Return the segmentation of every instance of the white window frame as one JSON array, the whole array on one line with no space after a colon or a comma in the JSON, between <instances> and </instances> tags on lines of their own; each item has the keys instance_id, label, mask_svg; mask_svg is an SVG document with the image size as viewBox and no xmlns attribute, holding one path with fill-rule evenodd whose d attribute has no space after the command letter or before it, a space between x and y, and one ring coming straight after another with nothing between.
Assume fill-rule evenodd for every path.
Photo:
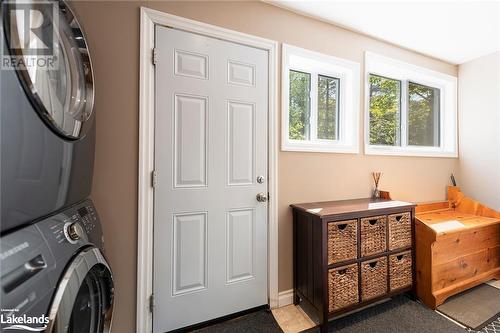
<instances>
[{"instance_id":1,"label":"white window frame","mask_svg":"<svg viewBox=\"0 0 500 333\"><path fill-rule=\"evenodd\" d=\"M427 157L439 157L458 158L458 153L457 145L458 139L457 116L457 81L456 77L407 63L370 52L365 52L365 154L370 155L422 156ZM371 145L369 140L370 130L370 94L369 74L377 75L401 81L401 146ZM413 146L408 145L407 98L407 88L408 82L419 84L439 89L440 93L439 124L440 128L439 147Z\"/></svg>"},{"instance_id":2,"label":"white window frame","mask_svg":"<svg viewBox=\"0 0 500 333\"><path fill-rule=\"evenodd\" d=\"M360 108L359 103L360 69L359 63L289 45L283 43L282 48L282 140L281 150L286 151L319 152L359 154L359 118ZM325 140L321 139L307 140L294 140L289 138L289 70L294 70L311 74L311 93L310 97L311 117L311 134L316 133L317 120L317 95L316 91L318 74L339 79L339 93L337 127L337 140Z\"/></svg>"}]
</instances>

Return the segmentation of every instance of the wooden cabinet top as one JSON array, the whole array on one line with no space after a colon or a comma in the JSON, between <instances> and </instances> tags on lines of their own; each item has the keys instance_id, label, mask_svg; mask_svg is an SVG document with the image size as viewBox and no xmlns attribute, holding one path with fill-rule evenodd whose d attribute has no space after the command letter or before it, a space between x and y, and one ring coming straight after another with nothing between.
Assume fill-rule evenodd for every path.
<instances>
[{"instance_id":1,"label":"wooden cabinet top","mask_svg":"<svg viewBox=\"0 0 500 333\"><path fill-rule=\"evenodd\" d=\"M452 209L444 210L424 212L416 214L417 219L428 226L437 233L447 233L460 231L472 228L480 228L495 224L500 224L500 218L486 217L456 211Z\"/></svg>"},{"instance_id":2,"label":"wooden cabinet top","mask_svg":"<svg viewBox=\"0 0 500 333\"><path fill-rule=\"evenodd\" d=\"M447 195L448 201L421 204L416 207L416 219L426 225L436 234L443 234L458 233L472 229L486 227L492 225L500 225L500 213L490 208L471 198L465 196L457 186L449 186Z\"/></svg>"},{"instance_id":3,"label":"wooden cabinet top","mask_svg":"<svg viewBox=\"0 0 500 333\"><path fill-rule=\"evenodd\" d=\"M329 218L341 215L357 214L362 213L376 214L389 209L410 209L416 206L415 204L406 202L384 199L378 199L364 198L362 199L356 199L336 201L317 202L296 204L292 204L291 207L300 211L323 218Z\"/></svg>"}]
</instances>

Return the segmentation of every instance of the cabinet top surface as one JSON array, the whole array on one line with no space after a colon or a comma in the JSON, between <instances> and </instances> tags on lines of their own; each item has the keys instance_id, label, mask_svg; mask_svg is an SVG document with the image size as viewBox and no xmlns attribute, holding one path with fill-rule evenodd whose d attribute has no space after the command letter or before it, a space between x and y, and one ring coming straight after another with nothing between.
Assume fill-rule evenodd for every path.
<instances>
[{"instance_id":1,"label":"cabinet top surface","mask_svg":"<svg viewBox=\"0 0 500 333\"><path fill-rule=\"evenodd\" d=\"M432 211L415 214L417 219L431 228L437 233L447 233L474 228L483 227L496 224L500 224L500 218L494 218L479 216L467 213L456 211L452 209L448 209L446 210Z\"/></svg>"},{"instance_id":2,"label":"cabinet top surface","mask_svg":"<svg viewBox=\"0 0 500 333\"><path fill-rule=\"evenodd\" d=\"M410 208L415 207L415 204L407 202L384 199L378 199L365 198L361 199L356 199L336 201L317 202L296 204L291 205L292 208L317 216L321 218L329 216L333 216L343 214L356 213L370 211L375 211L394 208Z\"/></svg>"}]
</instances>

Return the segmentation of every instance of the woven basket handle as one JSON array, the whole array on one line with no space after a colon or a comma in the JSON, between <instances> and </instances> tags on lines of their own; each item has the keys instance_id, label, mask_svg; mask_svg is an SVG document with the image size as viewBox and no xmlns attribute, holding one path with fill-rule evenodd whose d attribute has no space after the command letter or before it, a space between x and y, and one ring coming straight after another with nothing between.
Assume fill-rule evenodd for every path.
<instances>
[{"instance_id":1,"label":"woven basket handle","mask_svg":"<svg viewBox=\"0 0 500 333\"><path fill-rule=\"evenodd\" d=\"M369 221L370 225L374 225L379 221L376 219L370 219Z\"/></svg>"},{"instance_id":2,"label":"woven basket handle","mask_svg":"<svg viewBox=\"0 0 500 333\"><path fill-rule=\"evenodd\" d=\"M398 261L402 260L404 256L405 255L400 254L402 255L399 255L396 257Z\"/></svg>"},{"instance_id":3,"label":"woven basket handle","mask_svg":"<svg viewBox=\"0 0 500 333\"><path fill-rule=\"evenodd\" d=\"M400 222L403 216L402 215L398 215L397 217L396 215L396 221Z\"/></svg>"},{"instance_id":4,"label":"woven basket handle","mask_svg":"<svg viewBox=\"0 0 500 333\"><path fill-rule=\"evenodd\" d=\"M369 265L371 268L375 268L377 266L378 262L378 261L374 262L370 262Z\"/></svg>"},{"instance_id":5,"label":"woven basket handle","mask_svg":"<svg viewBox=\"0 0 500 333\"><path fill-rule=\"evenodd\" d=\"M338 271L338 274L343 275L347 272L347 269L342 269Z\"/></svg>"},{"instance_id":6,"label":"woven basket handle","mask_svg":"<svg viewBox=\"0 0 500 333\"><path fill-rule=\"evenodd\" d=\"M343 223L345 224L339 224L338 227L339 230L343 230L346 229L347 225L348 224Z\"/></svg>"}]
</instances>

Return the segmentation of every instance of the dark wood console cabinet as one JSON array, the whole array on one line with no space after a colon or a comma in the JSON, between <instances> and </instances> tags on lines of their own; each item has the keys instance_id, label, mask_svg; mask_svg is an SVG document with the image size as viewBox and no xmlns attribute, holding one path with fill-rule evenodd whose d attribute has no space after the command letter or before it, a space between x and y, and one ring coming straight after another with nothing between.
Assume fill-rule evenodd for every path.
<instances>
[{"instance_id":1,"label":"dark wood console cabinet","mask_svg":"<svg viewBox=\"0 0 500 333\"><path fill-rule=\"evenodd\" d=\"M403 292L410 292L414 295L415 280L414 225L415 205L404 202L381 199L357 199L351 200L309 203L291 205L293 211L294 301L296 305L302 302L307 309L316 313L320 322L321 333L327 333L329 321L370 304Z\"/></svg>"}]
</instances>

